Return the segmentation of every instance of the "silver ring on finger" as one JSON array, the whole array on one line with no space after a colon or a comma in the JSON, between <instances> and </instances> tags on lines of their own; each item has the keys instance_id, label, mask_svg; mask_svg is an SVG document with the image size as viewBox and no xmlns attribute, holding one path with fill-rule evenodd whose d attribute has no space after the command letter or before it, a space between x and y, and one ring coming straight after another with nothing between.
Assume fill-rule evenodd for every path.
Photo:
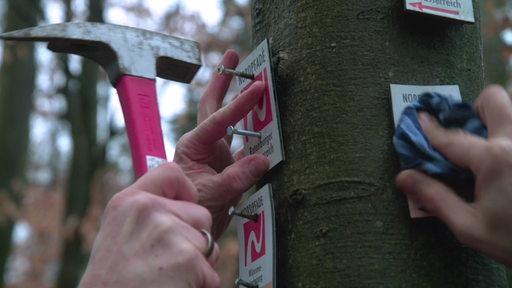
<instances>
[{"instance_id":1,"label":"silver ring on finger","mask_svg":"<svg viewBox=\"0 0 512 288\"><path fill-rule=\"evenodd\" d=\"M213 254L215 242L210 232L205 229L200 229L200 232L205 235L205 236L207 239L207 248L205 252L203 253L205 258L207 259Z\"/></svg>"}]
</instances>

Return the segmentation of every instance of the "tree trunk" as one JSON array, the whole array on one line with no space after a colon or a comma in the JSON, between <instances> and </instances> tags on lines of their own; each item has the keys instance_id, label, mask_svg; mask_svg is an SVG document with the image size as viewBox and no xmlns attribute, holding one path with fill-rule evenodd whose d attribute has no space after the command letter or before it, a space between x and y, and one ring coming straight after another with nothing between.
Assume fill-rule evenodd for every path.
<instances>
[{"instance_id":1,"label":"tree trunk","mask_svg":"<svg viewBox=\"0 0 512 288\"><path fill-rule=\"evenodd\" d=\"M35 77L34 44L30 43L15 43L4 42L3 62L0 72L0 204L13 203L17 207L21 198L21 185L25 179L25 170L27 155L29 132L29 117L32 105ZM39 6L39 0L7 0L5 23L5 31L20 29L36 25L41 12ZM4 287L4 273L7 259L10 254L12 230L15 221L3 205L0 209L0 287Z\"/></svg>"},{"instance_id":2,"label":"tree trunk","mask_svg":"<svg viewBox=\"0 0 512 288\"><path fill-rule=\"evenodd\" d=\"M87 263L89 253L83 248L84 241L79 226L85 215L90 202L90 196L94 175L98 168L104 165L105 153L105 147L97 142L97 107L98 103L97 90L99 71L99 64L83 58L81 75L77 78L80 88L76 90L71 89L69 82L65 89L69 107L68 118L71 124L73 143L73 153L67 191L66 211L64 227L69 227L68 236L64 240L61 265L56 287L64 288L77 286ZM103 22L103 1L91 1L89 5L89 16L88 21ZM69 77L74 77L68 73Z\"/></svg>"},{"instance_id":3,"label":"tree trunk","mask_svg":"<svg viewBox=\"0 0 512 288\"><path fill-rule=\"evenodd\" d=\"M278 287L507 287L505 271L502 266L472 250L462 247L443 224L434 218L410 220L405 197L394 187L394 178L398 171L398 163L391 140L394 131L389 83L425 85L458 84L464 99L473 99L483 87L482 50L478 13L474 25L404 12L404 1L379 0L353 1L296 1L254 0L253 5L253 36L255 45L266 37L270 38L284 141L286 161L269 175L267 181L272 183L276 206Z\"/></svg>"}]
</instances>

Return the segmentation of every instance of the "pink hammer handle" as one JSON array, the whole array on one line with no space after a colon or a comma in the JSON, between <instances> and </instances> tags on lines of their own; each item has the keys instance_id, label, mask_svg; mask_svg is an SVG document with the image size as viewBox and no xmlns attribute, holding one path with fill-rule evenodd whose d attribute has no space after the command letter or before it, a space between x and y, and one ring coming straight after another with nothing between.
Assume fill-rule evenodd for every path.
<instances>
[{"instance_id":1,"label":"pink hammer handle","mask_svg":"<svg viewBox=\"0 0 512 288\"><path fill-rule=\"evenodd\" d=\"M156 81L153 79L142 78L128 75L124 75L120 79L116 86L122 108L130 146L135 175L137 179L149 170L148 157L153 158L154 157L161 161L165 161L166 157L158 107L156 92Z\"/></svg>"}]
</instances>

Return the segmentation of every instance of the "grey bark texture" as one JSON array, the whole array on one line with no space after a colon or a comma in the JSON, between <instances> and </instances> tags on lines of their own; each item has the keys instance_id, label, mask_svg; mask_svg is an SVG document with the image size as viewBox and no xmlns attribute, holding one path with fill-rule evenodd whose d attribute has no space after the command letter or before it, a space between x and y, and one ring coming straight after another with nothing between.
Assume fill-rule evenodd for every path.
<instances>
[{"instance_id":1,"label":"grey bark texture","mask_svg":"<svg viewBox=\"0 0 512 288\"><path fill-rule=\"evenodd\" d=\"M462 247L442 223L434 219L410 220L406 199L395 187L394 179L400 167L391 141L394 131L389 83L424 85L458 84L464 99L474 99L483 87L482 48L478 15L478 3L473 3L477 18L476 23L470 24L404 12L404 1L379 0L345 1L296 1L256 0L252 2L253 16L253 45L265 38L270 38L286 156L286 161L271 172L265 181L272 183L276 205L278 287L507 287L504 267L472 250Z\"/></svg>"}]
</instances>

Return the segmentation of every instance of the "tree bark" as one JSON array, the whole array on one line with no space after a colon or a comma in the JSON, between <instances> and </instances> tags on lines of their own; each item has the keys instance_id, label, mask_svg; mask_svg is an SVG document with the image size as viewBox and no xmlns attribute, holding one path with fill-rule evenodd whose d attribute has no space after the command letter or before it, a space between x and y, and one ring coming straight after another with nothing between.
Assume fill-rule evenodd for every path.
<instances>
[{"instance_id":1,"label":"tree bark","mask_svg":"<svg viewBox=\"0 0 512 288\"><path fill-rule=\"evenodd\" d=\"M21 185L25 179L25 168L26 164L29 134L29 117L32 107L33 94L35 82L34 44L30 43L15 43L4 42L4 48L2 65L0 72L0 203L4 204L8 203L13 204L17 207L22 197ZM11 0L7 2L5 20L5 31L20 29L36 25L41 13L39 6L39 0ZM12 231L15 221L13 215L9 215L3 206L0 211L0 287L4 287L4 273L6 266L6 262L10 254Z\"/></svg>"},{"instance_id":2,"label":"tree bark","mask_svg":"<svg viewBox=\"0 0 512 288\"><path fill-rule=\"evenodd\" d=\"M379 0L347 1L298 1L254 0L253 5L253 44L270 37L286 158L285 162L270 173L266 182L272 182L276 206L278 287L507 287L505 271L502 266L472 250L461 246L443 224L433 218L414 220L409 219L406 199L393 185L399 166L391 140L394 131L389 83L423 85L458 84L464 99L474 99L483 87L482 55L478 3L474 4L476 23L470 24L404 12L404 1Z\"/></svg>"}]
</instances>

